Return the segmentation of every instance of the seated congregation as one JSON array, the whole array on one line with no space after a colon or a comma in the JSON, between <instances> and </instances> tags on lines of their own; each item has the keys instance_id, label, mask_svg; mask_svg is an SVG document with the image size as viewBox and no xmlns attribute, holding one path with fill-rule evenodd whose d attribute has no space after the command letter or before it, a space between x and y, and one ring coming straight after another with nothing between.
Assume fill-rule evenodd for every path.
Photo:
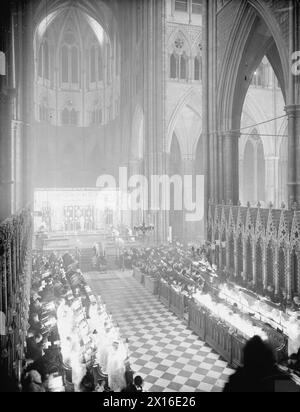
<instances>
[{"instance_id":1,"label":"seated congregation","mask_svg":"<svg viewBox=\"0 0 300 412\"><path fill-rule=\"evenodd\" d=\"M99 296L95 297L86 283L77 262L69 253L59 257L53 253L47 257L40 255L34 256L33 269L33 277L28 331L26 343L26 357L22 377L22 387L18 389L27 392L101 392L142 391L143 379L139 376L135 376L130 366L128 351L128 340L122 339L118 326L114 324Z\"/></svg>"}]
</instances>

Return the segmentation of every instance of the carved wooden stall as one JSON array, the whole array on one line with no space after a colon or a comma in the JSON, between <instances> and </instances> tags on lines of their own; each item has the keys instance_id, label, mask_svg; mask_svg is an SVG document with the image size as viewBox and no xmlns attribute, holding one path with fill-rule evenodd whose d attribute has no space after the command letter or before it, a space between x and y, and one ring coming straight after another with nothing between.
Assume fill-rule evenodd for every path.
<instances>
[{"instance_id":1,"label":"carved wooden stall","mask_svg":"<svg viewBox=\"0 0 300 412\"><path fill-rule=\"evenodd\" d=\"M158 293L158 280L155 278L151 276L147 275L147 277L145 274L144 278L145 284L145 288L154 295L157 295Z\"/></svg>"},{"instance_id":2,"label":"carved wooden stall","mask_svg":"<svg viewBox=\"0 0 300 412\"><path fill-rule=\"evenodd\" d=\"M177 292L174 288L170 286L169 289L169 307L172 312L180 318L183 319L185 310L184 296L181 292Z\"/></svg>"},{"instance_id":3,"label":"carved wooden stall","mask_svg":"<svg viewBox=\"0 0 300 412\"><path fill-rule=\"evenodd\" d=\"M21 370L21 364L23 357L24 344L27 328L28 312L30 300L31 272L31 257L32 221L30 211L24 210L19 214L11 217L0 224L0 309L4 323L0 338L1 362L1 367L5 368L10 376L14 376L19 379Z\"/></svg>"},{"instance_id":4,"label":"carved wooden stall","mask_svg":"<svg viewBox=\"0 0 300 412\"><path fill-rule=\"evenodd\" d=\"M169 284L161 280L159 280L158 288L158 292L159 300L167 307L169 307L170 297L169 298L170 290Z\"/></svg>"},{"instance_id":5,"label":"carved wooden stall","mask_svg":"<svg viewBox=\"0 0 300 412\"><path fill-rule=\"evenodd\" d=\"M267 209L263 209L260 205L252 208L249 203L247 207L228 205L217 205L209 203L207 230L208 240L211 244L210 261L220 269L224 269L235 277L237 281L262 293L269 292L288 301L300 296L300 211L296 211L296 207L292 210L286 210L284 205L279 209L273 209L272 205Z\"/></svg>"}]
</instances>

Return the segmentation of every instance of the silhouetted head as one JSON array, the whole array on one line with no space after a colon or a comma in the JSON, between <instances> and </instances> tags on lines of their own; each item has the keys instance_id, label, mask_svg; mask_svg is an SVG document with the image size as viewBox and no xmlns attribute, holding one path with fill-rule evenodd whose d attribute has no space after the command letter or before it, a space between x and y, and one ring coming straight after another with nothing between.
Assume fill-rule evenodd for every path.
<instances>
[{"instance_id":1,"label":"silhouetted head","mask_svg":"<svg viewBox=\"0 0 300 412\"><path fill-rule=\"evenodd\" d=\"M257 373L265 371L270 369L274 366L275 362L275 357L272 349L267 343L263 342L259 336L255 336L249 340L245 346L244 351L244 369L255 371Z\"/></svg>"},{"instance_id":2,"label":"silhouetted head","mask_svg":"<svg viewBox=\"0 0 300 412\"><path fill-rule=\"evenodd\" d=\"M143 385L143 381L142 377L138 375L138 377L137 375L134 379L134 384L139 387L141 387Z\"/></svg>"}]
</instances>

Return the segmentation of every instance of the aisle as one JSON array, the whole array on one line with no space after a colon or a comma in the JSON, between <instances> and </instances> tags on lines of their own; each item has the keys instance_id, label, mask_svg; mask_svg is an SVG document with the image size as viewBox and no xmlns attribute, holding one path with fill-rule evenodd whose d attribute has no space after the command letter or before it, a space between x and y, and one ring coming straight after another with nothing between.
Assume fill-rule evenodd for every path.
<instances>
[{"instance_id":1,"label":"aisle","mask_svg":"<svg viewBox=\"0 0 300 412\"><path fill-rule=\"evenodd\" d=\"M110 272L105 274L91 273L85 275L94 293L101 295L109 310L112 314L114 320L118 323L123 336L129 338L130 356L133 370L144 378L145 382L144 388L148 391L159 392L165 391L180 392L192 392L199 391L212 392L221 391L232 370L225 361L221 360L219 356L186 327L184 323L169 311L149 292L133 278L132 273L128 272Z\"/></svg>"}]
</instances>

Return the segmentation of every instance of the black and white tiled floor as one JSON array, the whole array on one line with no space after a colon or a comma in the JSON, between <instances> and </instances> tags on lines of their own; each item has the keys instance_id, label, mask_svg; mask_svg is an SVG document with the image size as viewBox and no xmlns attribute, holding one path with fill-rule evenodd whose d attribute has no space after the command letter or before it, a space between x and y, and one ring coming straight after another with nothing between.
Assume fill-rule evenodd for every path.
<instances>
[{"instance_id":1,"label":"black and white tiled floor","mask_svg":"<svg viewBox=\"0 0 300 412\"><path fill-rule=\"evenodd\" d=\"M131 272L119 272L115 271L104 274L92 273L87 274L86 278L92 289L94 294L101 296L114 320L119 326L123 337L129 339L130 357L132 369L143 377L145 390L151 392L193 392L197 391L212 392L222 391L225 383L233 371L209 346L202 341L179 319L165 308L161 302L134 279Z\"/></svg>"}]
</instances>

